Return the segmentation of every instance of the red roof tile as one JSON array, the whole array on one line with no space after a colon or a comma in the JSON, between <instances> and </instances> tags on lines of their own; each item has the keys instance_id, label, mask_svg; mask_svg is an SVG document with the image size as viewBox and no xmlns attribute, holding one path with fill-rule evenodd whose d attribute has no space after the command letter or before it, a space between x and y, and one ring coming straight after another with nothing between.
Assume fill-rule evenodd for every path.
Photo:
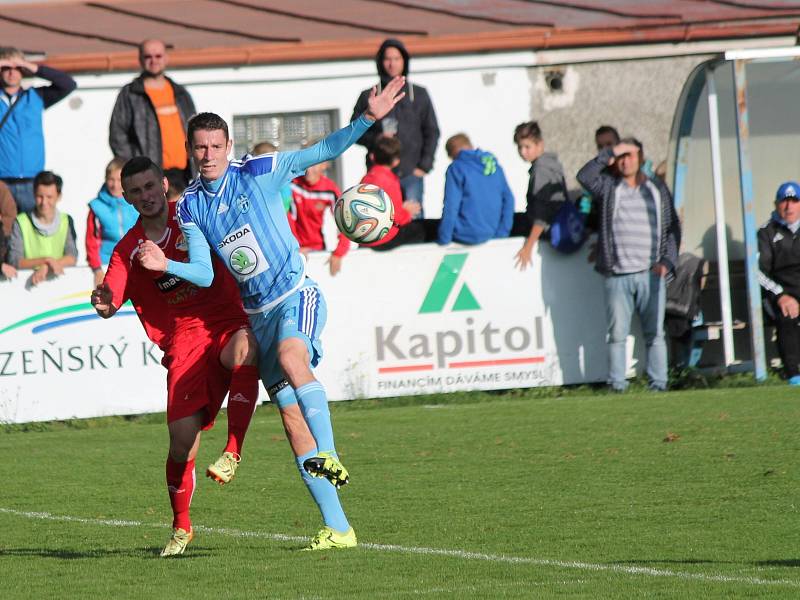
<instances>
[{"instance_id":1,"label":"red roof tile","mask_svg":"<svg viewBox=\"0 0 800 600\"><path fill-rule=\"evenodd\" d=\"M136 0L105 0L93 2L58 2L4 5L0 14L0 38L3 44L46 55L48 64L72 71L137 69L135 47L144 38L160 38L172 46L171 65L180 67L365 58L373 56L378 43L385 37L400 37L416 55L476 52L498 50L582 47L605 45L795 35L800 23L800 0L332 0Z\"/></svg>"}]
</instances>

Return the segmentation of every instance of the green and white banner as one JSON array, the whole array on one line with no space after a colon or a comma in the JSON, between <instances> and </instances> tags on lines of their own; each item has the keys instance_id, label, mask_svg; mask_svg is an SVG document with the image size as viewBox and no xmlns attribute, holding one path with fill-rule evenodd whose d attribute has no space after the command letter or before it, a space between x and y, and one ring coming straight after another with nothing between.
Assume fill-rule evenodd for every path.
<instances>
[{"instance_id":1,"label":"green and white banner","mask_svg":"<svg viewBox=\"0 0 800 600\"><path fill-rule=\"evenodd\" d=\"M0 282L1 311L0 316L0 422L22 423L32 421L157 412L166 409L166 372L160 364L161 353L146 337L135 312L130 305L125 305L112 319L105 321L97 316L89 301L92 288L92 272L87 268L66 269L63 276L30 289L25 283L31 271L21 271L17 280Z\"/></svg>"},{"instance_id":2,"label":"green and white banner","mask_svg":"<svg viewBox=\"0 0 800 600\"><path fill-rule=\"evenodd\" d=\"M329 276L326 252L309 256L308 273L320 284L328 303L328 320L323 336L324 357L316 373L332 400L470 390L502 389L600 381L606 377L605 312L601 277L593 271L583 251L566 257L541 244L532 267L523 272L514 268L514 257L523 240L510 238L475 247L416 245L385 252L357 249L345 256L340 274ZM132 307L126 306L110 320L98 319L89 303L92 277L88 268L73 268L57 279L28 290L23 271L16 281L0 282L0 422L20 422L162 411L166 408L165 371L160 364L160 353L146 338Z\"/></svg>"},{"instance_id":3,"label":"green and white banner","mask_svg":"<svg viewBox=\"0 0 800 600\"><path fill-rule=\"evenodd\" d=\"M311 256L308 273L318 281L329 303L328 325L323 336L325 357L317 373L333 398L380 397L463 390L517 388L604 380L606 376L605 318L602 279L591 267L584 251L568 256L552 251L547 244L541 244L532 267L522 272L514 268L514 257L523 240L508 238L473 247L423 245L403 247L387 253L361 250L346 255L341 273L330 278L323 256Z\"/></svg>"}]
</instances>

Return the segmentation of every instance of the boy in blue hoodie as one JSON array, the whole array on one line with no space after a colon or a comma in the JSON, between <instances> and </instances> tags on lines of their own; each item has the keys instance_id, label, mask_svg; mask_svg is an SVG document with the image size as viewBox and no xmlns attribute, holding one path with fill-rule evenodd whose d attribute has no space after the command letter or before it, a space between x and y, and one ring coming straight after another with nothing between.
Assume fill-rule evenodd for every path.
<instances>
[{"instance_id":1,"label":"boy in blue hoodie","mask_svg":"<svg viewBox=\"0 0 800 600\"><path fill-rule=\"evenodd\" d=\"M512 226L514 209L514 199L502 168L492 154L473 147L467 135L460 133L448 138L445 147L448 155L453 161L447 170L446 175L443 211L438 230L438 243L444 245L454 241L464 244L479 244L493 238L508 237Z\"/></svg>"}]
</instances>

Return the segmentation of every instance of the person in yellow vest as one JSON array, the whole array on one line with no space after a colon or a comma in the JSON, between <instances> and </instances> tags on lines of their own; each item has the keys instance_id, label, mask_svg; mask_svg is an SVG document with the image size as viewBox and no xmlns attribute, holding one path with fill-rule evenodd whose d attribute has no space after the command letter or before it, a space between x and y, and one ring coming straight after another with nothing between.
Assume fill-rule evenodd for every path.
<instances>
[{"instance_id":1,"label":"person in yellow vest","mask_svg":"<svg viewBox=\"0 0 800 600\"><path fill-rule=\"evenodd\" d=\"M76 236L72 218L58 211L56 206L61 198L62 178L49 171L42 171L33 179L35 206L32 214L20 213L13 224L10 243L8 262L17 269L35 269L28 283L34 286L50 278L62 275L65 267L75 266L77 258Z\"/></svg>"}]
</instances>

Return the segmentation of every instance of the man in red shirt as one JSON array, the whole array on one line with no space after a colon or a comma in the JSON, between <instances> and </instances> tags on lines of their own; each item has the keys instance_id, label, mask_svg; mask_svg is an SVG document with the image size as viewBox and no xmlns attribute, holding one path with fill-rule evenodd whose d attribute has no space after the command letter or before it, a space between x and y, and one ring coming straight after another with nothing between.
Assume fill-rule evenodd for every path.
<instances>
[{"instance_id":1,"label":"man in red shirt","mask_svg":"<svg viewBox=\"0 0 800 600\"><path fill-rule=\"evenodd\" d=\"M424 243L425 233L422 221L412 220L421 210L421 204L416 201L403 201L402 192L399 177L391 170L398 165L400 160L401 145L399 140L395 137L384 135L376 139L368 158L372 165L360 182L376 185L389 195L394 207L394 226L385 237L378 242L361 245L370 247L376 250L388 250L407 243Z\"/></svg>"},{"instance_id":2,"label":"man in red shirt","mask_svg":"<svg viewBox=\"0 0 800 600\"><path fill-rule=\"evenodd\" d=\"M207 475L222 484L232 481L239 463L243 440L258 399L257 346L241 304L237 285L226 269L214 262L215 277L212 287L200 288L167 273L155 273L142 268L137 257L141 245L152 239L172 261L188 261L188 249L175 219L175 205L166 201L167 181L159 167L146 157L137 157L127 162L122 170L122 185L126 199L140 213L140 219L114 248L104 280L92 293L91 302L102 318L112 317L126 300L131 300L150 340L164 352L162 363L167 369L167 416L170 444L166 467L166 477L173 514L173 533L161 556L180 555L193 537L189 509L195 485L194 460L199 446L200 432L211 428L225 396L229 394L228 417L228 440L222 456L207 469Z\"/></svg>"},{"instance_id":3,"label":"man in red shirt","mask_svg":"<svg viewBox=\"0 0 800 600\"><path fill-rule=\"evenodd\" d=\"M292 201L289 223L303 253L326 250L323 232L323 226L326 214L332 216L333 206L341 193L335 182L325 175L329 162L324 162L308 168L303 176L295 178L291 183ZM340 232L337 246L333 251L329 260L330 275L335 276L340 270L343 257L349 249L350 241Z\"/></svg>"}]
</instances>

